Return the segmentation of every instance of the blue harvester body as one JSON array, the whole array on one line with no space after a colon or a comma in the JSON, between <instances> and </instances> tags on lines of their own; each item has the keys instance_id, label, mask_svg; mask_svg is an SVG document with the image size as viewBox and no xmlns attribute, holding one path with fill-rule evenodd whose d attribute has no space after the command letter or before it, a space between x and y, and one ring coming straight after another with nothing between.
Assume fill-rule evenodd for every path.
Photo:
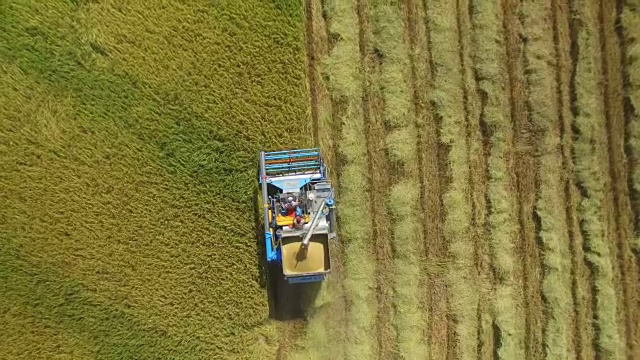
<instances>
[{"instance_id":1,"label":"blue harvester body","mask_svg":"<svg viewBox=\"0 0 640 360\"><path fill-rule=\"evenodd\" d=\"M312 282L324 280L331 269L329 246L329 240L335 237L335 207L331 183L328 177L328 171L318 148L268 152L262 151L260 155L259 183L261 188L261 197L264 225L266 261L281 265L285 279L290 283Z\"/></svg>"}]
</instances>

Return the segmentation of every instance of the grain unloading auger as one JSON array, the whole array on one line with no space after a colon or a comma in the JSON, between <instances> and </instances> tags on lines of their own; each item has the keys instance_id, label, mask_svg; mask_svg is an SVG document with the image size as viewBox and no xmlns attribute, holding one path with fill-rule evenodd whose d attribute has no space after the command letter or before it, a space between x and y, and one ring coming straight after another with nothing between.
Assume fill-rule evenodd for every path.
<instances>
[{"instance_id":1,"label":"grain unloading auger","mask_svg":"<svg viewBox=\"0 0 640 360\"><path fill-rule=\"evenodd\" d=\"M316 282L324 280L331 269L329 239L335 238L335 209L332 186L328 176L328 171L318 148L283 151L260 152L260 175L259 182L262 192L261 198L263 206L266 258L267 262L281 265L284 278L290 283Z\"/></svg>"}]
</instances>

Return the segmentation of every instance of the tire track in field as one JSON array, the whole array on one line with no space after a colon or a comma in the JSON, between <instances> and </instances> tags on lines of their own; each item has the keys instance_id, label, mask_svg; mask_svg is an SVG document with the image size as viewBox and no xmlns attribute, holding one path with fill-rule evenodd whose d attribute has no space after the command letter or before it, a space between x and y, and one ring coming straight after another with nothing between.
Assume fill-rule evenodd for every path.
<instances>
[{"instance_id":1,"label":"tire track in field","mask_svg":"<svg viewBox=\"0 0 640 360\"><path fill-rule=\"evenodd\" d=\"M478 124L470 124L472 136L480 139L480 148L472 154L471 164L472 168L472 186L474 219L473 217L475 252L476 262L475 266L478 273L480 290L478 302L478 340L478 359L492 359L496 357L495 350L497 346L495 328L494 329L495 315L491 306L492 290L495 286L495 278L492 269L489 235L487 230L488 198L487 186L489 177L488 173L489 141L489 136L484 114L484 106L481 101Z\"/></svg>"},{"instance_id":2,"label":"tire track in field","mask_svg":"<svg viewBox=\"0 0 640 360\"><path fill-rule=\"evenodd\" d=\"M468 8L469 10L469 0L455 0L455 6L456 16L458 55L462 80L461 86L464 123L466 129L465 146L467 152L466 156L470 167L469 176L469 190L471 210L470 233L470 239L476 240L477 230L474 225L475 215L475 207L474 178L473 170L478 170L472 167L474 164L471 157L472 152L470 139L472 114L470 113L474 103L470 97L475 94L475 86L470 66L469 43L470 29ZM464 353L471 353L460 347L464 346L460 340L449 344L448 359L464 358ZM473 294L473 298L471 301L475 307L474 315L476 323L478 320L479 294ZM460 339L462 331L453 326L450 327L450 338L456 339L456 331ZM474 336L476 336L476 354L480 346L478 334L480 333L480 327L478 322ZM477 243L473 240L474 264L477 263Z\"/></svg>"},{"instance_id":3,"label":"tire track in field","mask_svg":"<svg viewBox=\"0 0 640 360\"><path fill-rule=\"evenodd\" d=\"M430 330L431 317L435 315L431 306L431 292L434 286L432 277L428 275L429 273L427 250L431 238L441 239L440 222L441 224L439 177L437 154L437 142L433 125L432 109L427 95L432 85L431 73L427 43L426 27L423 26L425 19L423 4L416 0L404 0L404 13L403 11L408 29L408 37L410 49L411 77L412 96L415 115L415 128L417 133L416 156L418 164L419 192L419 202L420 216L418 220L422 223L423 249L421 256L422 266L421 273L427 275L420 278L420 287L422 291L421 302L425 310L427 329L424 333L423 340L427 345L426 359L431 355ZM431 125L432 143L428 143L426 131ZM436 181L429 181L429 179L436 179ZM432 178L427 178L428 173Z\"/></svg>"},{"instance_id":4,"label":"tire track in field","mask_svg":"<svg viewBox=\"0 0 640 360\"><path fill-rule=\"evenodd\" d=\"M640 358L640 350L636 331L637 313L637 296L636 292L637 276L637 271L630 245L633 239L633 230L631 206L627 184L628 175L626 169L627 160L624 152L625 136L624 109L622 81L622 62L620 40L616 31L617 9L617 4L615 0L602 0L600 4L599 12L602 59L602 73L606 80L604 84L604 102L608 140L608 150L610 166L609 173L613 195L613 203L616 232L619 268L621 279L623 306L619 310L623 317L629 359L635 359Z\"/></svg>"},{"instance_id":5,"label":"tire track in field","mask_svg":"<svg viewBox=\"0 0 640 360\"><path fill-rule=\"evenodd\" d=\"M523 302L525 313L525 350L527 358L538 359L544 357L543 342L543 302L541 296L541 276L540 271L541 265L536 236L538 232L537 218L535 218L535 199L538 177L535 159L535 135L526 106L526 91L523 77L521 27L518 12L521 5L519 0L505 0L505 30L507 38L507 47L510 89L511 95L511 110L514 128L516 155L513 163L516 176L519 209L520 235L519 253L522 257L522 283L524 294Z\"/></svg>"},{"instance_id":6,"label":"tire track in field","mask_svg":"<svg viewBox=\"0 0 640 360\"><path fill-rule=\"evenodd\" d=\"M442 227L444 220L442 190L449 186L451 179L447 164L448 152L447 146L439 141L441 122L438 116L434 116L430 93L433 88L433 66L430 26L427 16L428 7L426 1L408 0L414 11L410 11L410 23L415 30L415 36L410 37L414 40L415 62L415 73L414 77L416 86L415 99L418 124L420 176L421 182L421 200L424 216L424 233L426 266L425 277L425 306L428 310L428 324L425 334L425 341L429 342L430 359L447 359L448 350L452 341L450 334L451 322L449 318L448 289L443 274L447 253L447 246Z\"/></svg>"},{"instance_id":7,"label":"tire track in field","mask_svg":"<svg viewBox=\"0 0 640 360\"><path fill-rule=\"evenodd\" d=\"M555 50L557 61L556 80L558 84L558 96L561 144L564 170L562 176L566 200L566 213L569 232L571 259L572 295L575 308L573 315L573 336L578 358L583 359L595 359L593 319L593 296L591 292L591 285L593 281L591 271L585 262L584 243L580 229L577 209L579 196L578 191L573 179L574 167L572 156L573 136L571 125L573 118L571 109L572 105L571 83L574 75L575 53L575 34L570 25L570 0L554 0L552 4Z\"/></svg>"},{"instance_id":8,"label":"tire track in field","mask_svg":"<svg viewBox=\"0 0 640 360\"><path fill-rule=\"evenodd\" d=\"M594 58L596 62L597 71L593 74L599 82L600 89L597 100L600 106L602 122L598 130L602 132L601 143L603 158L607 165L602 167L603 177L603 215L605 219L606 233L605 240L609 248L610 261L613 272L613 288L617 306L617 313L614 320L617 324L621 352L621 356L627 355L627 335L624 312L626 308L624 281L622 265L619 260L621 255L618 244L619 232L618 223L616 219L617 213L614 189L615 185L612 176L615 164L611 163L611 148L610 123L610 91L607 64L609 54L606 53L607 42L605 31L606 27L604 13L602 9L605 0L588 4L592 7L591 14L595 20L593 32L594 36Z\"/></svg>"},{"instance_id":9,"label":"tire track in field","mask_svg":"<svg viewBox=\"0 0 640 360\"><path fill-rule=\"evenodd\" d=\"M389 170L384 148L386 131L383 116L383 99L377 87L381 61L380 54L372 47L371 38L370 7L369 0L358 0L357 7L359 26L359 40L361 60L364 68L364 84L363 111L366 127L367 156L370 188L369 190L374 247L377 262L375 278L377 282L376 295L378 304L376 327L378 351L379 357L385 359L392 357L395 336L392 323L393 319L391 275L393 264L389 218L385 205L392 179L388 176Z\"/></svg>"}]
</instances>

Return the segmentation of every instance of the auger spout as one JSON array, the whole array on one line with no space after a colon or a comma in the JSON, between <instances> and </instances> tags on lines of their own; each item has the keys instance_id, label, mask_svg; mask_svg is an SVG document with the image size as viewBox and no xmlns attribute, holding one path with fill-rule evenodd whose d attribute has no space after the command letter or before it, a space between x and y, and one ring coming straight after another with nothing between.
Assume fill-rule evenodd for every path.
<instances>
[{"instance_id":1,"label":"auger spout","mask_svg":"<svg viewBox=\"0 0 640 360\"><path fill-rule=\"evenodd\" d=\"M310 240L310 239L313 234L315 228L318 224L320 219L323 212L322 211L326 203L326 199L327 198L323 199L315 213L309 227L309 230L305 236L302 241L302 247L307 248Z\"/></svg>"}]
</instances>

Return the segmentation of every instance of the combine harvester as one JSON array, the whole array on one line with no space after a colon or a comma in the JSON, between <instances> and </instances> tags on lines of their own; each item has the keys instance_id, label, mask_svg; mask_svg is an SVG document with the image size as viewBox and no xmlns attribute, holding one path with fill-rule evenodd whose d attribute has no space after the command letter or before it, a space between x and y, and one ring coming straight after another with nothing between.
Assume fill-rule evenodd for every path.
<instances>
[{"instance_id":1,"label":"combine harvester","mask_svg":"<svg viewBox=\"0 0 640 360\"><path fill-rule=\"evenodd\" d=\"M281 273L276 275L282 278L274 280L278 283L284 278L286 284L321 282L331 271L329 240L335 237L335 209L332 186L328 177L328 170L317 148L260 153L260 175L259 182L262 192L266 257L268 264L277 267Z\"/></svg>"}]
</instances>

